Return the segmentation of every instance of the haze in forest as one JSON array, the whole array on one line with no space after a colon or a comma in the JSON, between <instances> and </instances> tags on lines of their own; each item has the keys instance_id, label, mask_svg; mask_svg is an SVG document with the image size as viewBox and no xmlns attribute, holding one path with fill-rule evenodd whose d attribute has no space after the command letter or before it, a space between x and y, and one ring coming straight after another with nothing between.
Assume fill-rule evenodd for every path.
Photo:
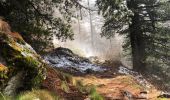
<instances>
[{"instance_id":1,"label":"haze in forest","mask_svg":"<svg viewBox=\"0 0 170 100\"><path fill-rule=\"evenodd\" d=\"M101 39L101 29L104 23L104 19L101 14L100 16L97 11L91 11L91 21L90 19L90 15L88 10L85 9L82 11L77 10L76 13L78 17L78 19L73 19L72 25L74 33L75 33L74 38L74 40L68 40L65 42L64 40L63 42L59 40L54 38L54 40L53 42L55 47L64 47L69 48L83 56L87 57L96 56L101 58L99 59L107 60L111 59L118 60L124 60L123 57L122 45L124 40L123 36L121 36L117 34L115 34L115 36L108 39L106 37L102 37ZM88 4L88 0L82 0L81 3L83 6L88 7L92 9L97 10L97 8L95 5L95 1L97 0L89 0L89 6ZM91 29L92 27L92 31ZM93 37L92 35L93 33Z\"/></svg>"}]
</instances>

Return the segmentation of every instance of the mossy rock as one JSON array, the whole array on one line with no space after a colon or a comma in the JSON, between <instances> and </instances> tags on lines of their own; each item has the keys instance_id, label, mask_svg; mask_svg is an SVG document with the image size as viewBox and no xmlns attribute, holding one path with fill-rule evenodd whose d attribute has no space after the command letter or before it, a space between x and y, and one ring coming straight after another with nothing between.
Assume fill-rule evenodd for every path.
<instances>
[{"instance_id":1,"label":"mossy rock","mask_svg":"<svg viewBox=\"0 0 170 100\"><path fill-rule=\"evenodd\" d=\"M34 51L30 45L26 43L18 33L16 34L15 32L14 37L12 34L14 33L8 34L10 33L4 33L0 32L0 57L1 55L4 61L5 59L7 66L11 66L12 69L14 69L12 73L11 71L8 77L11 78L15 76L18 72L24 72L23 81L26 81L20 83L26 84L25 89L37 88L41 86L41 82L45 79L46 75L46 70L44 66L46 66L45 65L42 60L40 56ZM0 70L5 70L3 69L8 67L0 66ZM10 80L9 78L8 80Z\"/></svg>"}]
</instances>

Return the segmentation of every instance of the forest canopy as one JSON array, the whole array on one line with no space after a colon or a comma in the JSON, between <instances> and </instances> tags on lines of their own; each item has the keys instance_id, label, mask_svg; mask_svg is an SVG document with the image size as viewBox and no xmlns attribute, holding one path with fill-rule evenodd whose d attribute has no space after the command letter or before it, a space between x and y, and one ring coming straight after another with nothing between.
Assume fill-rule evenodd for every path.
<instances>
[{"instance_id":1,"label":"forest canopy","mask_svg":"<svg viewBox=\"0 0 170 100\"><path fill-rule=\"evenodd\" d=\"M81 6L77 0L27 0L1 0L0 3L0 16L4 18L11 25L12 29L12 31L15 31L21 33L21 34L28 43L32 44L33 47L38 51L43 51L52 45L51 41L54 34L58 39L60 39L64 41L67 39L73 39L73 33L71 29L71 18L74 17L74 11L76 7L81 7Z\"/></svg>"},{"instance_id":2,"label":"forest canopy","mask_svg":"<svg viewBox=\"0 0 170 100\"><path fill-rule=\"evenodd\" d=\"M102 29L102 35L108 37L110 37L117 33L126 35L126 40L124 46L124 50L129 51L132 56L133 65L133 69L139 72L147 72L145 71L153 72L160 75L165 75L164 79L166 75L166 78L170 76L168 72L169 70L170 72L170 62L169 64L170 58L170 29L169 25L170 17L170 1L166 0L97 0L97 5L99 9L99 13L101 13L105 19L105 23Z\"/></svg>"}]
</instances>

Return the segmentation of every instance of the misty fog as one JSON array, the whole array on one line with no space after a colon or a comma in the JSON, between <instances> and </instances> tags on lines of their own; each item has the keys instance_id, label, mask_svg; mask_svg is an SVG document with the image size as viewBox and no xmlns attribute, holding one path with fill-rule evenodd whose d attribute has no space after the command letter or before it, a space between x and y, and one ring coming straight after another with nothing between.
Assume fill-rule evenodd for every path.
<instances>
[{"instance_id":1,"label":"misty fog","mask_svg":"<svg viewBox=\"0 0 170 100\"><path fill-rule=\"evenodd\" d=\"M101 37L101 29L103 25L104 21L104 17L103 19L102 15L98 15L97 8L95 5L95 0L89 0L89 6L88 4L88 0L82 0L81 3L84 6L91 9L95 10L96 11L91 11L89 14L89 11L85 9L80 10L82 11L76 10L75 13L77 14L78 18L73 18L72 26L74 34L74 40L68 40L65 42L63 42L59 40L54 38L53 43L54 43L54 47L64 47L68 48L72 50L80 55L87 57L96 56L103 60L120 60L124 63L126 63L126 65L131 66L129 62L126 60L125 59L123 55L123 51L122 44L123 46L124 37L117 34L116 34L112 37L109 39L108 39L105 37ZM91 26L90 19L90 14L91 12L91 20L92 24ZM93 37L92 35L93 32Z\"/></svg>"}]
</instances>

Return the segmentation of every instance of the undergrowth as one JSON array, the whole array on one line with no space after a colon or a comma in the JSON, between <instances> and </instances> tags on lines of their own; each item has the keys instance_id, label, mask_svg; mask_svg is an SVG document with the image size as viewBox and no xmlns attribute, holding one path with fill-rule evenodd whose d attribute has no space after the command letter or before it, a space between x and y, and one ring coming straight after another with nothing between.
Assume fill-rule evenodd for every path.
<instances>
[{"instance_id":1,"label":"undergrowth","mask_svg":"<svg viewBox=\"0 0 170 100\"><path fill-rule=\"evenodd\" d=\"M59 97L52 93L46 90L34 90L30 91L24 92L16 96L17 97L12 97L6 96L0 92L0 100L61 100L60 97Z\"/></svg>"},{"instance_id":2,"label":"undergrowth","mask_svg":"<svg viewBox=\"0 0 170 100\"><path fill-rule=\"evenodd\" d=\"M90 95L89 93L90 99L91 100L104 100L102 96L99 94L98 93L96 90L97 89L93 86L90 90Z\"/></svg>"}]
</instances>

